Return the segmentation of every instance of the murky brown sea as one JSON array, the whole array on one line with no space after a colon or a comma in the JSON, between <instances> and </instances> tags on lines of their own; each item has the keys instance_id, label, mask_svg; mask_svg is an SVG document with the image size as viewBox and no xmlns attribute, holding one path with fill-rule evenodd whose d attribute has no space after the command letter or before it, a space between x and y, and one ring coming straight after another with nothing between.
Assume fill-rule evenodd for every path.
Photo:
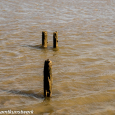
<instances>
[{"instance_id":1,"label":"murky brown sea","mask_svg":"<svg viewBox=\"0 0 115 115\"><path fill-rule=\"evenodd\" d=\"M0 0L0 111L5 110L23 110L34 111L34 115L115 115L115 1L113 0L45 0ZM53 64L53 92L51 100L45 100L43 96L43 71L44 61L49 58ZM41 49L37 46L42 43L42 31L48 31L48 49ZM59 51L55 51L52 49L53 43L53 32L58 30Z\"/></svg>"}]
</instances>

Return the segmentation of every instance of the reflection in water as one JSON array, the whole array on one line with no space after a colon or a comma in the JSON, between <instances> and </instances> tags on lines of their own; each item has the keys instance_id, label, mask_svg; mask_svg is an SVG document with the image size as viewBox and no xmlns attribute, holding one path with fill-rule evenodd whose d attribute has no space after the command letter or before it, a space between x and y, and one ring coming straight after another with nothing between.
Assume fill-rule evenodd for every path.
<instances>
[{"instance_id":1,"label":"reflection in water","mask_svg":"<svg viewBox=\"0 0 115 115\"><path fill-rule=\"evenodd\" d=\"M2 90L8 92L8 93L17 94L24 96L36 98L41 98L45 97L41 94L37 94L31 91L25 91L27 90L23 91L16 90L12 90L6 91L8 90Z\"/></svg>"}]
</instances>

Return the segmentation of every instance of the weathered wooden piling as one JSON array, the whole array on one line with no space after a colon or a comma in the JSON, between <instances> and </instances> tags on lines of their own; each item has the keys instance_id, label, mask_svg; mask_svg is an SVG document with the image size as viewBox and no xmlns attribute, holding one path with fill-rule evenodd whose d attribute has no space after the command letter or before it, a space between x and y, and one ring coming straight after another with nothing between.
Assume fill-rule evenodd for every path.
<instances>
[{"instance_id":1,"label":"weathered wooden piling","mask_svg":"<svg viewBox=\"0 0 115 115\"><path fill-rule=\"evenodd\" d=\"M52 93L52 81L53 83L52 76L52 60L51 62L48 58L46 61L45 59L44 66L44 97L51 97Z\"/></svg>"},{"instance_id":2,"label":"weathered wooden piling","mask_svg":"<svg viewBox=\"0 0 115 115\"><path fill-rule=\"evenodd\" d=\"M57 48L58 46L58 32L57 31L53 33L53 48Z\"/></svg>"},{"instance_id":3,"label":"weathered wooden piling","mask_svg":"<svg viewBox=\"0 0 115 115\"><path fill-rule=\"evenodd\" d=\"M43 48L47 47L47 33L48 32L44 31L42 33L42 47L45 47Z\"/></svg>"}]
</instances>

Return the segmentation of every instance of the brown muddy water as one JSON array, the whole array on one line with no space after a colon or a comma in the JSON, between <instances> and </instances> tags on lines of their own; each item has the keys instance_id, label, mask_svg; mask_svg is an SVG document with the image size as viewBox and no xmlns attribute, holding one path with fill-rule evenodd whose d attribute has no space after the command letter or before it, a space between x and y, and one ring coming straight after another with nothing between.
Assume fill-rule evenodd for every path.
<instances>
[{"instance_id":1,"label":"brown muddy water","mask_svg":"<svg viewBox=\"0 0 115 115\"><path fill-rule=\"evenodd\" d=\"M34 115L115 115L115 1L113 0L45 0L0 0L0 111L9 110L23 110L34 111ZM45 99L43 96L43 73L44 61L49 58L53 64L53 92L51 99ZM48 31L48 49L41 49L37 46L40 45L42 41L42 31ZM53 32L58 31L59 50L55 51L52 49L53 45Z\"/></svg>"}]
</instances>

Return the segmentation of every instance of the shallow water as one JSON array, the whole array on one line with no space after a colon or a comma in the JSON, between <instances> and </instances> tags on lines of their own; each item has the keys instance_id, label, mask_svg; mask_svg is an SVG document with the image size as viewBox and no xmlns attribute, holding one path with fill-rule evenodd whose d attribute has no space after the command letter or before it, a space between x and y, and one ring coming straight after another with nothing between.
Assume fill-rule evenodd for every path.
<instances>
[{"instance_id":1,"label":"shallow water","mask_svg":"<svg viewBox=\"0 0 115 115\"><path fill-rule=\"evenodd\" d=\"M64 0L16 0L18 1L10 0L1 0L0 3L0 71L0 111L5 110L26 110L30 111L33 110L35 115L43 114L44 115L86 115L111 115L115 114L115 46L115 2L111 0L70 0L72 1ZM53 64L53 93L51 99L45 99L43 96L43 68L45 59L50 59ZM48 31L48 49L43 49L39 48L38 45L41 45L42 31ZM53 44L53 31L58 31L59 50L55 52L52 48Z\"/></svg>"}]
</instances>

